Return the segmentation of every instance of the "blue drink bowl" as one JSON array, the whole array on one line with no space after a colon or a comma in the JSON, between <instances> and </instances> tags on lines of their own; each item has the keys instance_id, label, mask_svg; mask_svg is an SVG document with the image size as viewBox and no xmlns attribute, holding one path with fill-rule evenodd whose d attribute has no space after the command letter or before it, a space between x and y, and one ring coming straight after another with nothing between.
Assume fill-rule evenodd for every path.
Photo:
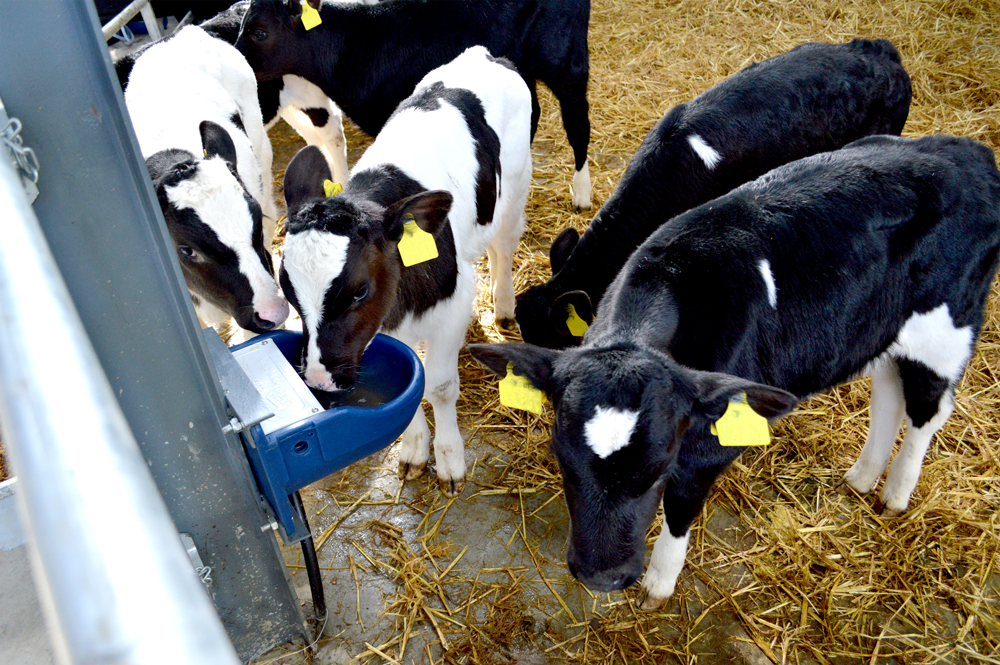
<instances>
[{"instance_id":1,"label":"blue drink bowl","mask_svg":"<svg viewBox=\"0 0 1000 665\"><path fill-rule=\"evenodd\" d=\"M265 435L259 425L254 425L245 447L258 485L274 511L287 543L295 542L309 536L291 505L288 495L388 446L401 435L420 406L424 390L423 366L418 356L404 343L379 333L364 352L360 377L352 390L341 393L316 394L328 409ZM303 338L301 332L275 331L257 337L233 350L270 339L294 367L300 361Z\"/></svg>"}]
</instances>

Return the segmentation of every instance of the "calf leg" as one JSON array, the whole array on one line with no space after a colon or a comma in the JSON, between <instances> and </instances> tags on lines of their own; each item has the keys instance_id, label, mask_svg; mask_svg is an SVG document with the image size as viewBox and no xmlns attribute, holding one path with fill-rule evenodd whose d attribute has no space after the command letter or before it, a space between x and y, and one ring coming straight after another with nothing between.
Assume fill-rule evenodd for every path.
<instances>
[{"instance_id":1,"label":"calf leg","mask_svg":"<svg viewBox=\"0 0 1000 665\"><path fill-rule=\"evenodd\" d=\"M489 266L491 289L496 324L505 329L512 329L515 322L514 316L515 298L512 276L512 260L525 226L524 216L518 211L514 211L518 218L511 224L507 224L505 220L501 220L502 226L488 248Z\"/></svg>"},{"instance_id":2,"label":"calf leg","mask_svg":"<svg viewBox=\"0 0 1000 665\"><path fill-rule=\"evenodd\" d=\"M409 480L421 476L426 468L429 456L430 433L422 405L417 410L412 420L403 433L399 455L399 462L398 477L402 480Z\"/></svg>"},{"instance_id":3,"label":"calf leg","mask_svg":"<svg viewBox=\"0 0 1000 665\"><path fill-rule=\"evenodd\" d=\"M449 497L457 496L464 489L466 469L463 440L458 427L456 406L459 393L458 354L464 342L468 319L462 318L460 326L449 322L436 338L428 341L424 364L426 375L425 397L433 406L435 422L435 434L433 444L440 488Z\"/></svg>"},{"instance_id":4,"label":"calf leg","mask_svg":"<svg viewBox=\"0 0 1000 665\"><path fill-rule=\"evenodd\" d=\"M587 158L590 135L589 107L586 95L588 75L586 65L582 69L576 66L571 76L557 82L547 81L559 101L565 131L574 153L575 167L572 202L577 211L591 208L591 183Z\"/></svg>"},{"instance_id":5,"label":"calf leg","mask_svg":"<svg viewBox=\"0 0 1000 665\"><path fill-rule=\"evenodd\" d=\"M307 144L317 146L323 153L330 167L335 182L346 183L349 173L347 162L346 140L344 134L342 113L338 107L329 101L324 107L301 109L289 106L284 107L281 112L281 117L300 134Z\"/></svg>"},{"instance_id":6,"label":"calf leg","mask_svg":"<svg viewBox=\"0 0 1000 665\"><path fill-rule=\"evenodd\" d=\"M887 358L875 365L871 373L872 392L870 410L870 425L866 441L862 451L856 462L844 476L844 480L850 487L863 494L871 490L886 468L904 416L904 403L903 387L895 359Z\"/></svg>"},{"instance_id":7,"label":"calf leg","mask_svg":"<svg viewBox=\"0 0 1000 665\"><path fill-rule=\"evenodd\" d=\"M433 444L437 465L437 473L442 491L449 497L459 495L464 488L466 468L464 454L464 443L458 428L456 403L459 393L458 357L471 316L475 293L470 271L468 279L460 279L449 306L442 305L423 323L423 327L407 332L403 340L415 349L417 339L426 339L426 350L423 363L425 375L424 397L434 410L435 432ZM399 477L411 479L423 474L429 455L430 434L423 412L419 411L404 433L399 460Z\"/></svg>"},{"instance_id":8,"label":"calf leg","mask_svg":"<svg viewBox=\"0 0 1000 665\"><path fill-rule=\"evenodd\" d=\"M941 428L953 412L954 400L954 388L951 381L939 375L922 363L901 358L899 362L906 404L906 434L898 452L891 464L886 481L880 493L883 514L890 517L898 515L908 508L909 498L918 481L923 460L934 434Z\"/></svg>"},{"instance_id":9,"label":"calf leg","mask_svg":"<svg viewBox=\"0 0 1000 665\"><path fill-rule=\"evenodd\" d=\"M678 577L683 566L690 534L690 525L701 510L715 480L729 466L729 461L709 466L680 466L668 482L663 497L664 521L661 532L656 541L642 585L642 609L651 610L656 609L674 593Z\"/></svg>"}]
</instances>

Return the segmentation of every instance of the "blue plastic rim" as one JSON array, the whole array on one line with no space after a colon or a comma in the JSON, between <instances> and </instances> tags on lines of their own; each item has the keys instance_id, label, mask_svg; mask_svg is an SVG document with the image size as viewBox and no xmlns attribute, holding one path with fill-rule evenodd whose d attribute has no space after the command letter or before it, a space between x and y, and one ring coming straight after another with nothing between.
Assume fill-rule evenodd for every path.
<instances>
[{"instance_id":1,"label":"blue plastic rim","mask_svg":"<svg viewBox=\"0 0 1000 665\"><path fill-rule=\"evenodd\" d=\"M424 389L423 365L416 353L405 344L393 338L378 333L363 354L360 377L354 389L378 395L387 401L377 406L336 406L266 435L258 425L251 429L252 441L245 447L259 488L272 507L284 533L286 542L295 542L309 535L298 520L288 497L294 492L388 446L402 434L420 405ZM232 349L237 350L269 338L295 367L300 360L303 337L299 332L277 331L262 335Z\"/></svg>"}]
</instances>

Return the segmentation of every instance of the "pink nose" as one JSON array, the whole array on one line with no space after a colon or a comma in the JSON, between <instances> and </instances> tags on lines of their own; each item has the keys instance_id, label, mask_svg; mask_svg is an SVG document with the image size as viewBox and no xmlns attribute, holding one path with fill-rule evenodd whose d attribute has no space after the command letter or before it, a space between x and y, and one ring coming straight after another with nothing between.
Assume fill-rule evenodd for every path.
<instances>
[{"instance_id":1,"label":"pink nose","mask_svg":"<svg viewBox=\"0 0 1000 665\"><path fill-rule=\"evenodd\" d=\"M259 307L254 309L256 316L265 321L271 322L275 327L281 324L287 319L289 312L289 304L283 298L272 298Z\"/></svg>"}]
</instances>

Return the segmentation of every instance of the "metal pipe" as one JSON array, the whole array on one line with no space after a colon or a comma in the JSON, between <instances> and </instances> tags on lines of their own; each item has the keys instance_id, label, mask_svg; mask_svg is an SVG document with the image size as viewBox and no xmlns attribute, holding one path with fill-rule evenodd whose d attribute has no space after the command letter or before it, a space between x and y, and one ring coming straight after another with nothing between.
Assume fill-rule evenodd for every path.
<instances>
[{"instance_id":1,"label":"metal pipe","mask_svg":"<svg viewBox=\"0 0 1000 665\"><path fill-rule=\"evenodd\" d=\"M152 42L156 42L163 38L163 32L160 27L158 20L151 5L148 2L139 9L141 14L149 36Z\"/></svg>"},{"instance_id":2,"label":"metal pipe","mask_svg":"<svg viewBox=\"0 0 1000 665\"><path fill-rule=\"evenodd\" d=\"M235 665L240 662L181 544L179 537L87 336L18 177L8 160L0 158L0 289L0 426L19 483L18 499L28 536L34 577L59 662L91 665L125 663L136 665L175 663Z\"/></svg>"},{"instance_id":3,"label":"metal pipe","mask_svg":"<svg viewBox=\"0 0 1000 665\"><path fill-rule=\"evenodd\" d=\"M109 40L126 24L147 5L149 4L150 0L134 0L108 23L102 27L102 33L105 41ZM150 36L152 39L153 33L150 29Z\"/></svg>"}]
</instances>

